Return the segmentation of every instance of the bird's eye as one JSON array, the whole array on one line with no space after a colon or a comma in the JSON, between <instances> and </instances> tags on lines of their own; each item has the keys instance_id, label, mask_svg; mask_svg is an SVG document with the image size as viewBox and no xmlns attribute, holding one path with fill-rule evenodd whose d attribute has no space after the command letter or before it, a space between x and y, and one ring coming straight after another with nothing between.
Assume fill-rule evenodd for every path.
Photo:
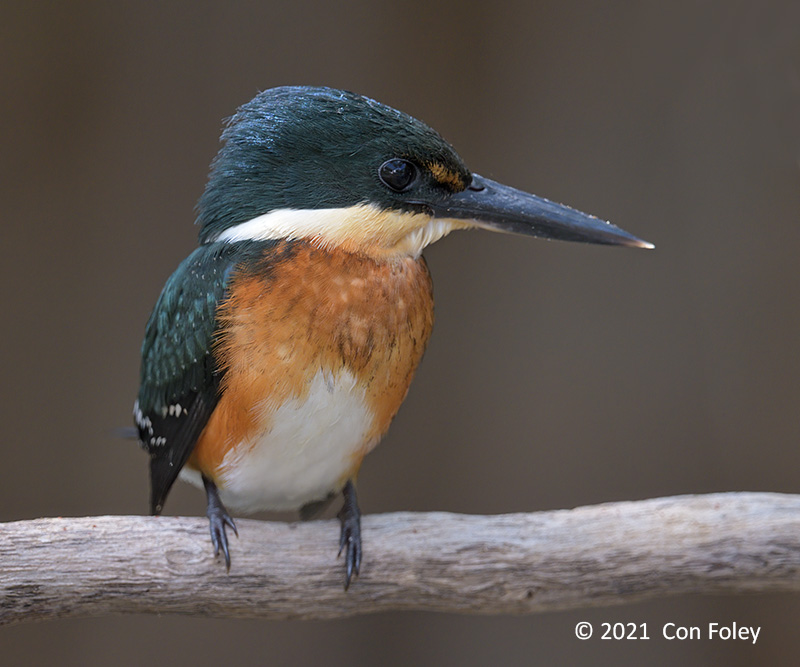
<instances>
[{"instance_id":1,"label":"bird's eye","mask_svg":"<svg viewBox=\"0 0 800 667\"><path fill-rule=\"evenodd\" d=\"M394 158L386 161L379 167L378 174L381 181L389 188L397 192L404 192L417 179L417 169L414 164L406 160L398 158Z\"/></svg>"}]
</instances>

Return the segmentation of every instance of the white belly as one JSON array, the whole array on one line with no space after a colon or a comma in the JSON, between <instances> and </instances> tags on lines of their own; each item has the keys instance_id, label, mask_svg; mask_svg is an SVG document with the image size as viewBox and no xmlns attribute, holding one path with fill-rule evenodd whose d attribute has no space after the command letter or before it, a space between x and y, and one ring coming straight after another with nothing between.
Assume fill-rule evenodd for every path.
<instances>
[{"instance_id":1,"label":"white belly","mask_svg":"<svg viewBox=\"0 0 800 667\"><path fill-rule=\"evenodd\" d=\"M306 503L324 499L331 491L338 491L366 446L368 436L373 424L373 416L366 403L364 391L348 371L333 374L320 371L313 378L304 399L290 399L275 410L267 405L256 407L264 412L265 430L256 440L241 442L227 453L220 468L217 481L223 503L230 508L246 511L297 509ZM199 474L184 469L186 481L199 482Z\"/></svg>"}]
</instances>

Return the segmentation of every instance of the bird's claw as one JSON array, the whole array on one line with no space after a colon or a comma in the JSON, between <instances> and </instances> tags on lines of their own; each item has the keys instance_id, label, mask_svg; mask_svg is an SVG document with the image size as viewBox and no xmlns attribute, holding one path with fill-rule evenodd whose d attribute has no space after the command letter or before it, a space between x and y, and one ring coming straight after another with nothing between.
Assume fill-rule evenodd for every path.
<instances>
[{"instance_id":1,"label":"bird's claw","mask_svg":"<svg viewBox=\"0 0 800 667\"><path fill-rule=\"evenodd\" d=\"M348 590L352 579L359 575L362 556L360 513L357 503L354 486L349 481L343 491L345 499L344 505L337 515L341 523L340 542L337 558L344 552L345 556L346 575L344 589Z\"/></svg>"},{"instance_id":2,"label":"bird's claw","mask_svg":"<svg viewBox=\"0 0 800 667\"><path fill-rule=\"evenodd\" d=\"M230 558L226 526L230 527L238 539L238 531L233 520L222 507L214 511L209 511L208 516L210 524L210 533L215 557L219 556L220 551L222 551L226 565L226 570L230 572Z\"/></svg>"},{"instance_id":3,"label":"bird's claw","mask_svg":"<svg viewBox=\"0 0 800 667\"><path fill-rule=\"evenodd\" d=\"M352 521L342 521L339 552L336 557L340 557L345 550L346 577L345 582L345 590L347 590L354 576L358 576L360 569L362 554L360 531L360 521L356 518Z\"/></svg>"},{"instance_id":4,"label":"bird's claw","mask_svg":"<svg viewBox=\"0 0 800 667\"><path fill-rule=\"evenodd\" d=\"M226 526L231 528L238 539L238 531L234 521L228 513L221 501L216 487L212 481L203 476L203 480L208 496L207 516L209 520L210 533L215 557L222 551L226 565L226 571L230 572L230 558Z\"/></svg>"}]
</instances>

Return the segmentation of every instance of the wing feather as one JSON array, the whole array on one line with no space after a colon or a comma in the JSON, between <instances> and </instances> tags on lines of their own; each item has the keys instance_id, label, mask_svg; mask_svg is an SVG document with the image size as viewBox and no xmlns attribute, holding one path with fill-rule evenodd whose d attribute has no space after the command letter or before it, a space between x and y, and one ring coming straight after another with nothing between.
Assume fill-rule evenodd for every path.
<instances>
[{"instance_id":1,"label":"wing feather","mask_svg":"<svg viewBox=\"0 0 800 667\"><path fill-rule=\"evenodd\" d=\"M271 250L276 242L205 243L188 256L168 280L148 321L142 348L141 383L134 411L134 419L142 446L150 453L151 492L150 512L159 514L169 491L187 460L219 400L223 369L217 368L213 355L214 341L218 335L217 310L224 299L232 275L239 266L255 259L269 267Z\"/></svg>"}]
</instances>

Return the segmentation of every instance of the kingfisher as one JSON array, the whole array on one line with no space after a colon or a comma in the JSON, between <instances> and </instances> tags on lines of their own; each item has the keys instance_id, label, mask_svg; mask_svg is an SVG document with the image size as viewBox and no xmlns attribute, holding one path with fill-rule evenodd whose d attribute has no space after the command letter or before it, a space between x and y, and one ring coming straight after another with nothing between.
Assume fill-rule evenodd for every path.
<instances>
[{"instance_id":1,"label":"kingfisher","mask_svg":"<svg viewBox=\"0 0 800 667\"><path fill-rule=\"evenodd\" d=\"M227 507L241 512L299 510L302 519L313 518L341 493L339 556L344 552L345 590L358 575L362 560L361 523L355 483L362 461L384 435L404 399L432 331L434 315L432 282L422 249L455 230L479 229L552 239L644 248L654 247L604 220L474 174L440 134L419 120L369 98L346 91L306 86L268 89L240 107L227 122L198 207L199 245L168 279L148 321L141 351L141 383L133 415L140 442L150 456L150 512L159 515L178 476L205 489L213 551L231 565L227 528L239 535Z\"/></svg>"}]
</instances>

